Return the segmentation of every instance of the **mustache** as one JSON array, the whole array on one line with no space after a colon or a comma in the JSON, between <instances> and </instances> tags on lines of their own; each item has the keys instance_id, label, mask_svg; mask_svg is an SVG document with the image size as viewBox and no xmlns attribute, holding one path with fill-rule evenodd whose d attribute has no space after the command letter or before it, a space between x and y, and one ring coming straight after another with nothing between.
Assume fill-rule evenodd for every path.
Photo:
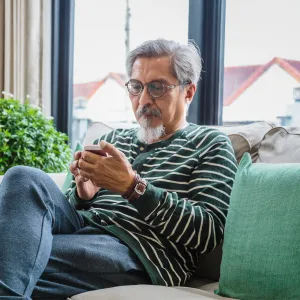
<instances>
[{"instance_id":1,"label":"mustache","mask_svg":"<svg viewBox=\"0 0 300 300\"><path fill-rule=\"evenodd\" d=\"M138 118L139 118L144 115L157 117L161 117L161 112L157 109L152 109L147 105L144 106L139 108L136 113Z\"/></svg>"}]
</instances>

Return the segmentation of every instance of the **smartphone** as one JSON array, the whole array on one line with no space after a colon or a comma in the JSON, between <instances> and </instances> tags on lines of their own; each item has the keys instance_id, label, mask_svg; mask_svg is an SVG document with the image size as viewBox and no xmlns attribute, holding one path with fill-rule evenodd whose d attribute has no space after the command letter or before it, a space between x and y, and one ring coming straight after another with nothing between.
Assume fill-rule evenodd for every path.
<instances>
[{"instance_id":1,"label":"smartphone","mask_svg":"<svg viewBox=\"0 0 300 300\"><path fill-rule=\"evenodd\" d=\"M95 154L103 156L107 156L107 154L104 150L103 151L99 145L88 145L84 147L84 150L87 151L91 152Z\"/></svg>"}]
</instances>

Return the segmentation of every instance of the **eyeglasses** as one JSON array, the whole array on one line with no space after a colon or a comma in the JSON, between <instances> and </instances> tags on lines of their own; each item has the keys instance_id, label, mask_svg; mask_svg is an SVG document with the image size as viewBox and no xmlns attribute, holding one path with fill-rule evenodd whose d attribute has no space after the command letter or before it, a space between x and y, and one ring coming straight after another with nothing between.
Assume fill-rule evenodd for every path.
<instances>
[{"instance_id":1,"label":"eyeglasses","mask_svg":"<svg viewBox=\"0 0 300 300\"><path fill-rule=\"evenodd\" d=\"M125 85L131 95L136 96L140 95L144 89L145 86L147 86L147 89L150 95L154 98L158 98L162 96L166 91L166 90L175 88L177 86L189 84L191 82L185 82L168 86L158 81L153 81L144 85L139 81L134 79L130 79Z\"/></svg>"}]
</instances>

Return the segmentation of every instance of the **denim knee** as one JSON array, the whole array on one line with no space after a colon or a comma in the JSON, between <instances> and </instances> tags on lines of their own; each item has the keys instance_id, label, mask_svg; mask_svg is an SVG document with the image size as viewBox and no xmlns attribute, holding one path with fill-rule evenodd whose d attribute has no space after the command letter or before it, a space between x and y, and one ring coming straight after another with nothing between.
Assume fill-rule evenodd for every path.
<instances>
[{"instance_id":1,"label":"denim knee","mask_svg":"<svg viewBox=\"0 0 300 300\"><path fill-rule=\"evenodd\" d=\"M29 183L28 180L39 178L43 177L45 173L39 169L27 166L14 166L7 170L4 176L5 179L8 180L17 180L18 182L24 180L25 180L27 184Z\"/></svg>"}]
</instances>

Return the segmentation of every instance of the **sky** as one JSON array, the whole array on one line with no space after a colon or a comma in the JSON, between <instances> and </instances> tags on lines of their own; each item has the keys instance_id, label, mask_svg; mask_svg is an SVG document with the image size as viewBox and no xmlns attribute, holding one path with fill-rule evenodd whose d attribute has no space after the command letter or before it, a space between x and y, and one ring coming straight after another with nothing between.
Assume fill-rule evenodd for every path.
<instances>
[{"instance_id":1,"label":"sky","mask_svg":"<svg viewBox=\"0 0 300 300\"><path fill-rule=\"evenodd\" d=\"M300 0L227 0L225 34L225 66L256 64L266 63L274 57L280 57L289 59L300 60L300 31L299 33Z\"/></svg>"},{"instance_id":2,"label":"sky","mask_svg":"<svg viewBox=\"0 0 300 300\"><path fill-rule=\"evenodd\" d=\"M74 82L84 82L101 79L109 72L125 72L125 22L126 0L76 0L75 5L75 30L74 37L75 41L74 50ZM161 37L169 39L173 39L183 43L187 42L188 36L188 0L129 0L131 10L130 27L130 47L132 49L147 40Z\"/></svg>"},{"instance_id":3,"label":"sky","mask_svg":"<svg viewBox=\"0 0 300 300\"><path fill-rule=\"evenodd\" d=\"M300 61L299 15L300 9L300 0L227 0L225 35L225 66L233 66L266 63L276 56ZM110 72L125 72L125 22L126 0L75 0L75 34L74 57L74 83L96 81L101 79ZM130 45L132 49L146 40L161 37L186 43L188 38L188 0L129 0L131 10L130 27Z\"/></svg>"}]
</instances>

